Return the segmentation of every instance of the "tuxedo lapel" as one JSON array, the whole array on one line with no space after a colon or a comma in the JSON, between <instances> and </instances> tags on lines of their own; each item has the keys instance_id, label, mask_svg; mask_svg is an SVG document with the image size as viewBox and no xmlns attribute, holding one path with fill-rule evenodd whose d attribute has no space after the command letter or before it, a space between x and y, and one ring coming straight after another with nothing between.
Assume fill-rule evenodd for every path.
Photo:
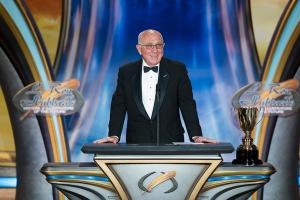
<instances>
[{"instance_id":1,"label":"tuxedo lapel","mask_svg":"<svg viewBox=\"0 0 300 200\"><path fill-rule=\"evenodd\" d=\"M159 101L157 100L157 96L155 97L155 101L152 114L151 119L153 119L156 117L158 109L160 108L164 99L166 93L168 81L169 79L169 74L167 70L167 64L165 60L163 58L162 61L160 64L159 74L158 83L159 97Z\"/></svg>"},{"instance_id":2,"label":"tuxedo lapel","mask_svg":"<svg viewBox=\"0 0 300 200\"><path fill-rule=\"evenodd\" d=\"M139 110L146 119L150 119L144 107L142 100L142 90L141 75L142 67L141 69L142 63L141 59L136 65L136 72L132 77L131 82L131 86L133 90L133 96L136 104Z\"/></svg>"}]
</instances>

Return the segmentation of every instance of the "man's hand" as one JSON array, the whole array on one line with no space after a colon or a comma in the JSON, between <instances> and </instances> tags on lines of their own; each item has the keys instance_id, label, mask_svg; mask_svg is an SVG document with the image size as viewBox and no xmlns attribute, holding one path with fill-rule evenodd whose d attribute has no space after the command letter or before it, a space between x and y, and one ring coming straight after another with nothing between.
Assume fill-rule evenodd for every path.
<instances>
[{"instance_id":1,"label":"man's hand","mask_svg":"<svg viewBox=\"0 0 300 200\"><path fill-rule=\"evenodd\" d=\"M114 144L118 143L119 139L117 136L112 136L104 138L97 140L96 139L93 143L99 144L106 143L114 143Z\"/></svg>"},{"instance_id":2,"label":"man's hand","mask_svg":"<svg viewBox=\"0 0 300 200\"><path fill-rule=\"evenodd\" d=\"M195 136L197 137L193 137L194 142L197 143L219 143L219 141L213 139L209 139L205 137L199 136Z\"/></svg>"}]
</instances>

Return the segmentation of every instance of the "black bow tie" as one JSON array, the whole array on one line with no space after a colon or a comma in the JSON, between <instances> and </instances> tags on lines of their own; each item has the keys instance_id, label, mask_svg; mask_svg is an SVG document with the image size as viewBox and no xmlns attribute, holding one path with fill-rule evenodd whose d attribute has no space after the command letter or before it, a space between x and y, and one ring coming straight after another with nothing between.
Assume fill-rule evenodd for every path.
<instances>
[{"instance_id":1,"label":"black bow tie","mask_svg":"<svg viewBox=\"0 0 300 200\"><path fill-rule=\"evenodd\" d=\"M156 73L158 72L158 66L150 67L144 66L144 73L146 73L150 71L151 70Z\"/></svg>"}]
</instances>

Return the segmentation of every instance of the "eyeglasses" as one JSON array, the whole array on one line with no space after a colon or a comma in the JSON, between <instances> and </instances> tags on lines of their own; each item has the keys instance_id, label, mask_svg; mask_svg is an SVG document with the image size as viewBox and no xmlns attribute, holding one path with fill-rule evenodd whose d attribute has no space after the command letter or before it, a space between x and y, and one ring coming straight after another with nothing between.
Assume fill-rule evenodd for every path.
<instances>
[{"instance_id":1,"label":"eyeglasses","mask_svg":"<svg viewBox=\"0 0 300 200\"><path fill-rule=\"evenodd\" d=\"M164 48L165 44L165 43L161 44L153 44L155 45L149 44L138 44L144 47L148 50L153 50L154 48L158 50L162 50Z\"/></svg>"}]
</instances>

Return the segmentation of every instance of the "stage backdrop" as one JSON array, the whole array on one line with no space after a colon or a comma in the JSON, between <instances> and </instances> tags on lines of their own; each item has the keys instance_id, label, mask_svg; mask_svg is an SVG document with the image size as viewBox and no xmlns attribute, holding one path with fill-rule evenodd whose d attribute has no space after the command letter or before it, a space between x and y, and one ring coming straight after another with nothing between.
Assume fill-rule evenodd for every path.
<instances>
[{"instance_id":1,"label":"stage backdrop","mask_svg":"<svg viewBox=\"0 0 300 200\"><path fill-rule=\"evenodd\" d=\"M254 36L251 10L249 1L199 1L169 0L161 1L157 0L137 1L133 0L123 1L85 1L81 0L65 1L36 1L24 1L6 6L11 10L19 8L26 15L37 35L42 46L48 62L52 80L63 81L74 78L80 80L81 84L79 90L84 97L85 103L83 107L79 112L62 119L63 132L67 138L71 161L86 161L91 159L80 152L82 145L107 135L111 98L116 86L117 73L120 66L140 58L135 48L138 33L146 29L156 29L163 34L165 42L165 56L185 63L191 80L198 113L204 136L226 142L230 142L236 147L240 144L242 135L237 123L235 115L231 105L231 97L236 90L245 85L259 80L262 73L261 64L271 37L286 2L280 1L273 5L274 11L272 20L268 19L266 23L256 22L263 31L256 30L261 52L258 54ZM225 156L226 161L233 159L234 154ZM257 16L262 16L260 11L260 15L254 15L253 20L257 20ZM125 136L125 131L120 141L124 142ZM3 119L3 124L8 124L7 119ZM253 0L254 8L258 3ZM123 130L127 129L125 121ZM17 22L22 20L16 18ZM5 108L3 112L5 116Z\"/></svg>"},{"instance_id":2,"label":"stage backdrop","mask_svg":"<svg viewBox=\"0 0 300 200\"><path fill-rule=\"evenodd\" d=\"M247 6L244 1L177 1L170 0L166 1L71 1L69 17L68 31L65 36L64 47L60 60L56 64L55 79L61 81L72 78L80 79L81 83L80 91L84 97L85 103L82 109L79 113L65 118L65 126L67 133L73 161L79 161L86 160L84 154L80 153L80 148L85 143L107 136L111 97L115 89L118 70L121 65L136 60L140 58L135 48L138 33L146 29L157 29L163 34L165 42L165 56L172 59L178 60L186 64L192 84L194 96L197 103L197 109L204 136L233 143L235 147L241 142L241 132L234 123L231 98L235 90L247 84L258 80L260 69L250 21ZM125 138L123 133L121 141Z\"/></svg>"},{"instance_id":3,"label":"stage backdrop","mask_svg":"<svg viewBox=\"0 0 300 200\"><path fill-rule=\"evenodd\" d=\"M163 34L165 42L165 56L185 63L191 80L198 113L204 136L231 143L236 147L241 143L242 135L231 104L231 97L238 88L255 81L278 82L294 78L300 80L300 22L300 1L272 0L123 0L0 0L0 179L0 196L7 195L13 199L16 187L18 198L26 198L22 192L36 187L51 194L51 188L40 171L43 164L49 162L92 161L92 157L81 153L80 148L86 143L107 136L111 98L115 89L118 70L121 65L140 59L135 47L138 34L145 29L156 29ZM299 162L300 114L289 117L264 117L253 132L254 143L258 146L261 159L274 165L277 171L263 191L265 197L283 199L289 193L297 195L298 189ZM65 117L56 116L28 117L24 120L19 119L20 113L12 104L13 95L25 86L34 82L64 81L77 78L81 83L79 90L86 102L79 112ZM224 161L232 161L234 154L224 155ZM125 139L124 130L120 141ZM123 130L127 129L125 121Z\"/></svg>"}]
</instances>

